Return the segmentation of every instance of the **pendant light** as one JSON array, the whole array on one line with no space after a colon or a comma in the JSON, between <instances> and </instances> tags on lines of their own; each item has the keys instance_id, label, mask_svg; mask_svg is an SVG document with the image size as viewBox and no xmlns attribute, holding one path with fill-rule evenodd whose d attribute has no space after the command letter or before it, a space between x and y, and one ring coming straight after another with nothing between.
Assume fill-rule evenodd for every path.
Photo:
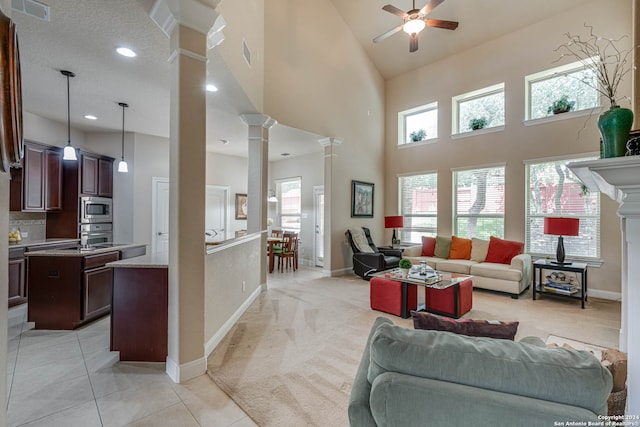
<instances>
[{"instance_id":1,"label":"pendant light","mask_svg":"<svg viewBox=\"0 0 640 427\"><path fill-rule=\"evenodd\" d=\"M124 128L125 110L128 106L128 104L121 102L117 103L122 107L122 155L121 160L118 165L118 172L122 172L124 173L128 172L128 166L125 160L124 159L124 137L125 133Z\"/></svg>"},{"instance_id":2,"label":"pendant light","mask_svg":"<svg viewBox=\"0 0 640 427\"><path fill-rule=\"evenodd\" d=\"M68 129L68 140L63 152L63 160L71 160L76 161L77 159L76 152L74 148L71 144L70 137L70 99L69 80L71 77L75 77L75 75L72 71L62 70L60 71L67 79L67 105L68 121L67 125Z\"/></svg>"}]
</instances>

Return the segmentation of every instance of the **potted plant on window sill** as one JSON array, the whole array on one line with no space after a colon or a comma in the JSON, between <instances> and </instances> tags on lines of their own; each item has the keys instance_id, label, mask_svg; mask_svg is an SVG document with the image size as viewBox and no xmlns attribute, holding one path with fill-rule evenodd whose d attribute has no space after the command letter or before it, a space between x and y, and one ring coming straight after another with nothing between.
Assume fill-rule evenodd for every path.
<instances>
[{"instance_id":1,"label":"potted plant on window sill","mask_svg":"<svg viewBox=\"0 0 640 427\"><path fill-rule=\"evenodd\" d=\"M419 129L421 130L414 131L409 134L410 138L412 142L419 142L425 139L426 137L426 131L423 129Z\"/></svg>"},{"instance_id":2,"label":"potted plant on window sill","mask_svg":"<svg viewBox=\"0 0 640 427\"><path fill-rule=\"evenodd\" d=\"M561 98L553 102L551 106L548 106L547 113L553 113L554 115L568 112L574 109L575 101L569 101L567 96L563 95Z\"/></svg>"},{"instance_id":3,"label":"potted plant on window sill","mask_svg":"<svg viewBox=\"0 0 640 427\"><path fill-rule=\"evenodd\" d=\"M487 125L487 119L484 117L479 117L481 118L476 118L472 119L469 123L469 127L473 130L477 130L482 129Z\"/></svg>"},{"instance_id":4,"label":"potted plant on window sill","mask_svg":"<svg viewBox=\"0 0 640 427\"><path fill-rule=\"evenodd\" d=\"M406 258L402 258L399 262L399 267L401 274L403 278L407 278L410 269L412 265L412 264L410 260Z\"/></svg>"}]
</instances>

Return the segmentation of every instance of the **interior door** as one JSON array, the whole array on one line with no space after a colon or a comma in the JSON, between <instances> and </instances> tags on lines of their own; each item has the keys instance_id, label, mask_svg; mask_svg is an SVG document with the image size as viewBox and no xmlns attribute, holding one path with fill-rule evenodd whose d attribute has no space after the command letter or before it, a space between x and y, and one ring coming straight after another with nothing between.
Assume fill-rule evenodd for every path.
<instances>
[{"instance_id":1,"label":"interior door","mask_svg":"<svg viewBox=\"0 0 640 427\"><path fill-rule=\"evenodd\" d=\"M152 225L151 252L169 252L169 180L165 178L152 177L152 200L153 206Z\"/></svg>"},{"instance_id":2,"label":"interior door","mask_svg":"<svg viewBox=\"0 0 640 427\"><path fill-rule=\"evenodd\" d=\"M323 267L324 265L323 258L324 260L324 186L316 186L314 189L314 225L315 229L314 238L314 265L318 267Z\"/></svg>"},{"instance_id":3,"label":"interior door","mask_svg":"<svg viewBox=\"0 0 640 427\"><path fill-rule=\"evenodd\" d=\"M206 190L206 194L205 235L207 241L211 241L224 240L228 238L226 235L228 228L228 197L229 191L227 187L219 186L207 185Z\"/></svg>"}]
</instances>

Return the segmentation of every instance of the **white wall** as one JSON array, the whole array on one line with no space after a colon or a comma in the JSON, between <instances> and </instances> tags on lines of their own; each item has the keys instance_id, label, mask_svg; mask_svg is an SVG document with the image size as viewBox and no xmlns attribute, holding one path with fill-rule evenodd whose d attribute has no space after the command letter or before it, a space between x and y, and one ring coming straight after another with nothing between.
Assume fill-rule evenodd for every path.
<instances>
[{"instance_id":1,"label":"white wall","mask_svg":"<svg viewBox=\"0 0 640 427\"><path fill-rule=\"evenodd\" d=\"M230 235L232 236L235 231L247 229L247 220L235 220L235 193L247 194L248 184L248 159L239 157L223 155L215 153L207 152L207 163L206 184L210 185L225 186L229 187L229 200L228 213L230 220Z\"/></svg>"},{"instance_id":2,"label":"white wall","mask_svg":"<svg viewBox=\"0 0 640 427\"><path fill-rule=\"evenodd\" d=\"M302 156L273 162L269 164L270 170L269 188L275 191L276 186L275 182L280 179L300 177L302 181L302 191L301 196L302 212L300 237L301 245L299 249L300 257L300 263L307 265L314 265L313 255L314 247L315 226L313 206L314 200L313 190L314 186L322 186L324 183L324 157L322 152ZM276 214L280 203L269 203L269 216L275 220L274 227L280 224Z\"/></svg>"},{"instance_id":3,"label":"white wall","mask_svg":"<svg viewBox=\"0 0 640 427\"><path fill-rule=\"evenodd\" d=\"M580 117L531 126L523 125L525 106L525 76L574 61L568 57L557 63L559 56L554 50L567 41L564 32L584 34L584 22L593 25L596 33L602 36L614 38L631 34L631 0L603 3L595 0L584 4L579 8L556 16L387 81L385 166L386 172L385 212L396 214L397 210L397 174L438 171L438 234L452 235L452 168L471 167L506 161L505 238L524 242L525 232L525 168L523 160L595 152L599 152L599 136L595 118ZM505 83L506 124L504 131L456 139L451 139L451 97L501 82ZM590 268L588 289L616 293L620 292L620 265L621 247L620 220L616 214L617 204L606 197L601 197L601 238L603 265L599 268ZM400 149L397 144L398 126L397 112L438 101L439 111L438 140L431 144ZM631 95L630 82L628 78L620 87L620 94Z\"/></svg>"},{"instance_id":4,"label":"white wall","mask_svg":"<svg viewBox=\"0 0 640 427\"><path fill-rule=\"evenodd\" d=\"M48 145L62 147L67 145L68 136L67 131L67 124L47 119L31 113L27 111L23 111L23 121L24 139ZM71 143L76 149L85 147L85 133L71 127Z\"/></svg>"}]
</instances>

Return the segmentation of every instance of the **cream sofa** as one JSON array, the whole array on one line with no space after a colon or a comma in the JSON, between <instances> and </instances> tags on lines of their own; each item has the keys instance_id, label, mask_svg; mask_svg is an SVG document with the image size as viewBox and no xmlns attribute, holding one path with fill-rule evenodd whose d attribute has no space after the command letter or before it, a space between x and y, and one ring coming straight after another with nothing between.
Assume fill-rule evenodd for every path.
<instances>
[{"instance_id":1,"label":"cream sofa","mask_svg":"<svg viewBox=\"0 0 640 427\"><path fill-rule=\"evenodd\" d=\"M421 256L422 245L406 247L403 253L403 258L407 258L414 264L418 264L422 261L426 261L428 265L437 270L447 272L473 275L473 287L487 289L507 293L516 298L530 286L532 279L532 262L530 254L521 254L512 258L510 265L490 262L479 262L462 259L449 259L425 256Z\"/></svg>"}]
</instances>

